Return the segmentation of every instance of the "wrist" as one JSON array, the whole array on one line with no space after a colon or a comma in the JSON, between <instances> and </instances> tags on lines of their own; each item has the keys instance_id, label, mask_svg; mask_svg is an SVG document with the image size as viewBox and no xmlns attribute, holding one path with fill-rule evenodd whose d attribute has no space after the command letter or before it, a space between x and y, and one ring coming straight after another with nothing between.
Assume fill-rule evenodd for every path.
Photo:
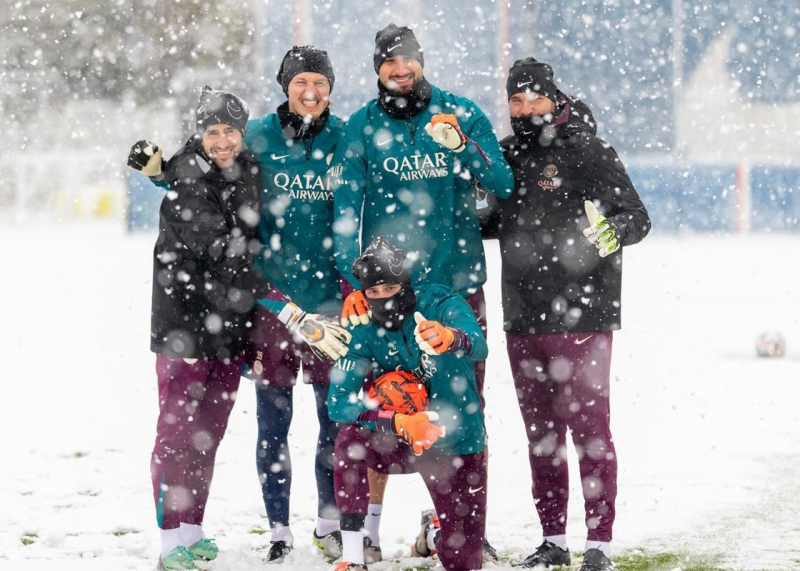
<instances>
[{"instance_id":1,"label":"wrist","mask_svg":"<svg viewBox=\"0 0 800 571\"><path fill-rule=\"evenodd\" d=\"M468 352L469 343L466 334L461 330L457 328L448 327L447 329L449 329L453 335L453 342L447 351L453 353L463 350Z\"/></svg>"},{"instance_id":2,"label":"wrist","mask_svg":"<svg viewBox=\"0 0 800 571\"><path fill-rule=\"evenodd\" d=\"M395 425L395 417L397 413L393 411L383 410L378 410L378 417L375 422L377 430L380 432L398 434Z\"/></svg>"},{"instance_id":3,"label":"wrist","mask_svg":"<svg viewBox=\"0 0 800 571\"><path fill-rule=\"evenodd\" d=\"M305 314L303 310L293 303L289 302L284 307L278 314L278 319L290 329L300 321Z\"/></svg>"}]
</instances>

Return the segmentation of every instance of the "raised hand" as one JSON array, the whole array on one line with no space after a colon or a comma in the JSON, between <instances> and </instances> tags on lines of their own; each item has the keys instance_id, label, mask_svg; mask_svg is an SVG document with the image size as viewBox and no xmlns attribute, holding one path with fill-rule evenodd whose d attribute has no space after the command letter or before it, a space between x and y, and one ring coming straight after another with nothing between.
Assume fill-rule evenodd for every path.
<instances>
[{"instance_id":1,"label":"raised hand","mask_svg":"<svg viewBox=\"0 0 800 571\"><path fill-rule=\"evenodd\" d=\"M152 177L158 176L162 170L162 151L157 145L146 140L141 140L134 144L131 149L128 157L127 166L144 174L145 176Z\"/></svg>"},{"instance_id":2,"label":"raised hand","mask_svg":"<svg viewBox=\"0 0 800 571\"><path fill-rule=\"evenodd\" d=\"M462 152L466 145L467 139L462 131L454 114L446 114L440 113L432 117L431 121L425 126L425 130L435 141L457 153Z\"/></svg>"},{"instance_id":3,"label":"raised hand","mask_svg":"<svg viewBox=\"0 0 800 571\"><path fill-rule=\"evenodd\" d=\"M370 322L371 312L369 305L362 291L358 290L352 292L346 297L344 301L340 319L342 327L346 327L348 324L353 326L362 325L366 325Z\"/></svg>"},{"instance_id":4,"label":"raised hand","mask_svg":"<svg viewBox=\"0 0 800 571\"><path fill-rule=\"evenodd\" d=\"M453 348L455 340L455 334L454 330L445 326L437 321L426 320L420 312L415 312L416 329L414 333L416 342L422 351L430 355L435 355L444 353Z\"/></svg>"}]
</instances>

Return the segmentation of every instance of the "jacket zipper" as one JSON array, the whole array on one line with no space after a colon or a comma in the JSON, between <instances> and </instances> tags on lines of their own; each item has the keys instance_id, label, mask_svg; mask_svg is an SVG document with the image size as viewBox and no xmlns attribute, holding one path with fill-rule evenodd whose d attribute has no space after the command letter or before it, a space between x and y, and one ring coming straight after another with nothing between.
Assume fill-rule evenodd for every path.
<instances>
[{"instance_id":1,"label":"jacket zipper","mask_svg":"<svg viewBox=\"0 0 800 571\"><path fill-rule=\"evenodd\" d=\"M305 148L306 161L309 161L311 159L313 144L313 136L312 138L303 140Z\"/></svg>"},{"instance_id":2,"label":"jacket zipper","mask_svg":"<svg viewBox=\"0 0 800 571\"><path fill-rule=\"evenodd\" d=\"M408 344L407 339L407 338L404 331L402 329L401 332L405 348L410 358L412 355L412 353Z\"/></svg>"},{"instance_id":3,"label":"jacket zipper","mask_svg":"<svg viewBox=\"0 0 800 571\"><path fill-rule=\"evenodd\" d=\"M411 145L415 145L415 128L411 121L407 119L406 122L409 130L410 136Z\"/></svg>"}]
</instances>

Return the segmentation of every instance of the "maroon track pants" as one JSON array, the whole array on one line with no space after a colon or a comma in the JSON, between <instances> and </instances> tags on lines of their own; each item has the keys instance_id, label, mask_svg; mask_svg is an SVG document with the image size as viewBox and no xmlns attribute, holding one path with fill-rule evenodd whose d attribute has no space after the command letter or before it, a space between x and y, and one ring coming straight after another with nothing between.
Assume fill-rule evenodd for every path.
<instances>
[{"instance_id":1,"label":"maroon track pants","mask_svg":"<svg viewBox=\"0 0 800 571\"><path fill-rule=\"evenodd\" d=\"M158 524L161 529L175 529L181 523L202 524L214 468L215 455L226 428L234 404L242 367L242 360L238 358L230 362L198 360L190 365L183 360L157 355L156 365L160 408L155 445L151 457L151 476Z\"/></svg>"},{"instance_id":2,"label":"maroon track pants","mask_svg":"<svg viewBox=\"0 0 800 571\"><path fill-rule=\"evenodd\" d=\"M545 536L565 534L569 487L566 449L566 432L569 427L578 456L585 506L585 517L589 540L611 541L617 489L617 459L610 428L609 378L612 349L612 332L538 335L520 335L507 333L507 348L519 403L529 444L529 457L533 480L532 493Z\"/></svg>"},{"instance_id":3,"label":"maroon track pants","mask_svg":"<svg viewBox=\"0 0 800 571\"><path fill-rule=\"evenodd\" d=\"M447 571L467 571L481 569L485 526L486 492L486 455L484 450L476 454L447 456L426 451L420 456L415 456L408 445L394 435L370 431L355 425L346 425L340 431L336 440L334 478L337 506L343 518L353 515L366 516L369 498L368 468L384 474L420 473L432 499L441 527L437 550L441 562Z\"/></svg>"}]
</instances>

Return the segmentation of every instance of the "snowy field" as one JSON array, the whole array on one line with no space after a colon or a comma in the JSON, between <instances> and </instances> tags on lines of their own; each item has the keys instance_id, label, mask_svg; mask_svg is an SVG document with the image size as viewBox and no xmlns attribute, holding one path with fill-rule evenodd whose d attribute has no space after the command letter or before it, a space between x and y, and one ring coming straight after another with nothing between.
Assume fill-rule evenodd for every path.
<instances>
[{"instance_id":1,"label":"snowy field","mask_svg":"<svg viewBox=\"0 0 800 571\"><path fill-rule=\"evenodd\" d=\"M724 556L718 565L726 569L800 570L800 291L796 268L800 236L652 237L625 251L623 330L615 335L612 369L612 424L620 462L618 513L614 552L687 552L699 556ZM0 223L4 270L0 282L2 314L3 382L0 386L0 436L3 446L0 486L0 570L153 570L159 545L149 480L149 461L157 410L154 358L148 347L152 235L127 236L116 223L16 225ZM525 557L541 540L531 496L525 437L506 360L498 286L499 256L495 244L489 246L490 277L488 286L490 349L486 398L491 449L488 536L510 563ZM223 550L218 560L206 566L213 570L260 571L269 537L254 463L256 432L253 387L244 379L225 440L220 449L205 526ZM310 546L316 503L313 479L314 398L309 387L299 386L291 435L294 472L292 508L296 548L282 569L324 571L330 566ZM384 554L401 554L417 534L419 511L429 506L424 487L415 475L391 478L381 530ZM788 340L788 355L781 360L758 359L752 346L756 334L765 329L780 329ZM583 551L584 533L580 489L574 468L568 537L572 550ZM375 571L399 570L421 560L374 564Z\"/></svg>"}]
</instances>

